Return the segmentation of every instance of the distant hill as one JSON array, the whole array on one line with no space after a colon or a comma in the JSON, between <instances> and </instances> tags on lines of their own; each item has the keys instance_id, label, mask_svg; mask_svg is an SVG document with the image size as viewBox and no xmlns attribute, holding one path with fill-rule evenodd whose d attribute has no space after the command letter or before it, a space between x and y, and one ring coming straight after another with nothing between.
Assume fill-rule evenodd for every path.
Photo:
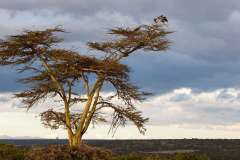
<instances>
[{"instance_id":1,"label":"distant hill","mask_svg":"<svg viewBox=\"0 0 240 160\"><path fill-rule=\"evenodd\" d=\"M0 139L43 139L39 137L22 136L18 136L14 137L6 135L0 135Z\"/></svg>"}]
</instances>

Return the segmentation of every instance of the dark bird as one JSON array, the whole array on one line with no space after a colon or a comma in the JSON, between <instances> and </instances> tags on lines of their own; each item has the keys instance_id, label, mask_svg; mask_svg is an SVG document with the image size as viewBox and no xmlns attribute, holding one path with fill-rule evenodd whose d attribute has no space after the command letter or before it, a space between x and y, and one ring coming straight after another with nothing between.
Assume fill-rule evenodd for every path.
<instances>
[{"instance_id":1,"label":"dark bird","mask_svg":"<svg viewBox=\"0 0 240 160\"><path fill-rule=\"evenodd\" d=\"M164 23L168 23L168 18L167 20L166 16L160 15L162 16L159 16L155 18L154 17L154 22L156 23L160 23L159 22L166 24Z\"/></svg>"}]
</instances>

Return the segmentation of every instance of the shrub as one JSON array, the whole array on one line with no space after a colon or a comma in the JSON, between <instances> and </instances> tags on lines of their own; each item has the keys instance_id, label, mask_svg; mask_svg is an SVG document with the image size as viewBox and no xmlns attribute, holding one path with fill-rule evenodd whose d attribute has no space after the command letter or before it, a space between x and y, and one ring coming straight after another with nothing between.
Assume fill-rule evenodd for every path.
<instances>
[{"instance_id":1,"label":"shrub","mask_svg":"<svg viewBox=\"0 0 240 160\"><path fill-rule=\"evenodd\" d=\"M175 160L209 160L209 158L205 155L199 155L187 153L180 153L176 155Z\"/></svg>"},{"instance_id":2,"label":"shrub","mask_svg":"<svg viewBox=\"0 0 240 160\"><path fill-rule=\"evenodd\" d=\"M154 155L156 156L152 155L145 155L137 154L123 155L114 157L112 160L209 160L209 158L208 157L204 155L200 155L185 153L179 153L181 154L173 155L166 156Z\"/></svg>"},{"instance_id":3,"label":"shrub","mask_svg":"<svg viewBox=\"0 0 240 160\"><path fill-rule=\"evenodd\" d=\"M134 154L130 154L128 155L124 155L113 157L112 160L171 160L169 159L163 158L157 155L153 156L155 155L150 155Z\"/></svg>"},{"instance_id":4,"label":"shrub","mask_svg":"<svg viewBox=\"0 0 240 160\"><path fill-rule=\"evenodd\" d=\"M0 144L0 160L24 160L24 154L25 150L24 148L20 148L13 145L5 144Z\"/></svg>"},{"instance_id":5,"label":"shrub","mask_svg":"<svg viewBox=\"0 0 240 160\"><path fill-rule=\"evenodd\" d=\"M109 160L111 156L111 152L108 150L101 149L94 147L90 147L86 145L83 145L83 146L79 148L71 149L66 145L58 145L60 146L53 145L49 145L51 146L43 147L33 147L26 155L26 156L25 160Z\"/></svg>"}]
</instances>

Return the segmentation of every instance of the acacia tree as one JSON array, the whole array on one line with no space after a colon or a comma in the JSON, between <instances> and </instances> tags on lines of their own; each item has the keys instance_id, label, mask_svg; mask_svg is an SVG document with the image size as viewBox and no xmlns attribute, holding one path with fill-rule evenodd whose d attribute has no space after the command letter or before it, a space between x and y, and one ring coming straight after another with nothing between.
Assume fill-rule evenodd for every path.
<instances>
[{"instance_id":1,"label":"acacia tree","mask_svg":"<svg viewBox=\"0 0 240 160\"><path fill-rule=\"evenodd\" d=\"M58 27L41 31L37 31L25 30L22 34L10 36L5 39L0 41L0 65L12 65L16 67L19 73L26 72L30 72L32 75L18 80L19 82L27 84L31 87L26 90L14 95L21 99L26 108L29 109L46 99L51 98L58 98L63 107L63 109L52 106L47 110L40 114L42 123L47 127L54 129L64 127L68 133L69 145L72 147L79 147L81 143L82 137L87 130L91 122L94 124L98 122L108 122L110 119L101 112L103 108L109 108L113 110L111 120L111 130L114 131L120 125L124 126L128 120L134 123L143 135L146 130L144 126L148 119L143 117L141 112L136 109L134 102L144 100L148 93L143 92L130 82L129 77L129 69L127 65L121 63L121 60L129 56L138 50L151 51L165 51L169 46L170 42L166 36L172 32L168 31L165 25L167 19L162 16L155 18L152 24L129 28L115 28L110 30L109 34L116 36L111 41L103 42L90 42L87 44L90 49L103 52L103 56L94 57L85 55L66 49L59 48L57 44L59 44L64 40L57 36L57 33L65 31ZM111 85L113 89L110 96L104 98L101 91L104 85ZM116 99L122 102L117 104Z\"/></svg>"}]
</instances>

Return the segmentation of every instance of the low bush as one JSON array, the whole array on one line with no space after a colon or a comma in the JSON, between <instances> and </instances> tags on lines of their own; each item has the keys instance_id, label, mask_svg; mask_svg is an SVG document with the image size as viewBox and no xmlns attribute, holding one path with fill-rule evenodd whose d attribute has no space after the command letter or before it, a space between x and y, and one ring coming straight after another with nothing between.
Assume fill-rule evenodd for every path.
<instances>
[{"instance_id":1,"label":"low bush","mask_svg":"<svg viewBox=\"0 0 240 160\"><path fill-rule=\"evenodd\" d=\"M132 154L128 155L125 155L113 157L112 160L167 160L162 158L161 158L158 156L147 156L136 154Z\"/></svg>"},{"instance_id":2,"label":"low bush","mask_svg":"<svg viewBox=\"0 0 240 160\"><path fill-rule=\"evenodd\" d=\"M108 150L98 148L94 147L90 147L86 145L83 145L81 148L71 149L66 145L51 145L53 146L41 147L35 147L26 153L25 160L110 160L111 156L111 152Z\"/></svg>"},{"instance_id":3,"label":"low bush","mask_svg":"<svg viewBox=\"0 0 240 160\"><path fill-rule=\"evenodd\" d=\"M199 155L188 153L180 153L182 154L177 154L175 158L175 160L209 160L209 158L205 155Z\"/></svg>"},{"instance_id":4,"label":"low bush","mask_svg":"<svg viewBox=\"0 0 240 160\"><path fill-rule=\"evenodd\" d=\"M17 147L13 145L5 144L0 144L0 160L24 160L24 155L26 151L26 149Z\"/></svg>"},{"instance_id":5,"label":"low bush","mask_svg":"<svg viewBox=\"0 0 240 160\"><path fill-rule=\"evenodd\" d=\"M167 156L151 155L144 155L134 154L118 156L113 158L112 160L209 160L209 158L208 157L204 155L200 155L187 153L181 153L174 155L170 156L170 155L166 157Z\"/></svg>"}]
</instances>

